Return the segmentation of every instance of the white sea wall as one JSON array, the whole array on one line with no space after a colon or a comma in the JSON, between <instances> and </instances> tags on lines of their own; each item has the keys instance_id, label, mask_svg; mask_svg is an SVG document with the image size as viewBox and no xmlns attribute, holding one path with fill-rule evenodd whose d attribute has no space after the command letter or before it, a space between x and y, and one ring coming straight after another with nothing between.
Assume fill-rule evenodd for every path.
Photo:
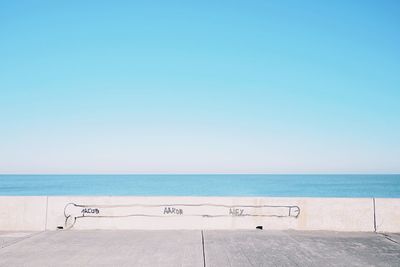
<instances>
[{"instance_id":1,"label":"white sea wall","mask_svg":"<svg viewBox=\"0 0 400 267\"><path fill-rule=\"evenodd\" d=\"M375 199L376 221L376 228L378 232L400 232L400 199L396 198L388 199L379 198Z\"/></svg>"},{"instance_id":2,"label":"white sea wall","mask_svg":"<svg viewBox=\"0 0 400 267\"><path fill-rule=\"evenodd\" d=\"M0 196L0 231L42 231L46 229L47 197L32 197L14 196L12 197Z\"/></svg>"},{"instance_id":3,"label":"white sea wall","mask_svg":"<svg viewBox=\"0 0 400 267\"><path fill-rule=\"evenodd\" d=\"M47 197L0 197L0 231L41 230L56 230L60 228L73 230L96 229L144 229L148 230L163 229L254 229L261 225L263 229L282 230L290 229L297 230L361 231L366 232L372 232L376 230L380 232L400 232L400 199L380 199L364 198L301 198L237 197L127 197L108 196L99 197L51 196Z\"/></svg>"}]
</instances>

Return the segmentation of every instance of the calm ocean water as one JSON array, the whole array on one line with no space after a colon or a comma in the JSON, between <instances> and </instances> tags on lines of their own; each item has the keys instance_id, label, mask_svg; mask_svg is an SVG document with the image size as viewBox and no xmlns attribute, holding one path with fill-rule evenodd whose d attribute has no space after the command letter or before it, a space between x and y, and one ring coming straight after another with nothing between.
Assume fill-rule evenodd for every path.
<instances>
[{"instance_id":1,"label":"calm ocean water","mask_svg":"<svg viewBox=\"0 0 400 267\"><path fill-rule=\"evenodd\" d=\"M0 175L0 195L22 195L26 196L37 195L116 195L123 196L127 195L142 196L266 196L311 197L400 197L400 175Z\"/></svg>"}]
</instances>

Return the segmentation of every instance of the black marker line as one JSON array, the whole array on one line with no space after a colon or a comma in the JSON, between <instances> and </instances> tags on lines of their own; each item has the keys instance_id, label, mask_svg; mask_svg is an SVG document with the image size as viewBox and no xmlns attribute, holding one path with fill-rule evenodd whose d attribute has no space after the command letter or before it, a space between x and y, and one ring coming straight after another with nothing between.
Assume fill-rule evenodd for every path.
<instances>
[{"instance_id":1,"label":"black marker line","mask_svg":"<svg viewBox=\"0 0 400 267\"><path fill-rule=\"evenodd\" d=\"M194 204L178 204L180 203L174 204L138 204L116 205L84 205L72 203L68 203L66 206L70 205L74 205L76 207L83 207L81 208L87 207L108 208L116 208L121 207L119 208L128 207L160 207L181 206L188 207L209 206L215 207L236 208L240 207L251 208L299 208L298 206L294 205L234 205L214 204L210 203Z\"/></svg>"},{"instance_id":2,"label":"black marker line","mask_svg":"<svg viewBox=\"0 0 400 267\"><path fill-rule=\"evenodd\" d=\"M203 214L183 215L158 215L138 214L129 214L127 215L97 215L99 216L93 215L87 215L77 216L73 218L114 218L135 217L151 217L162 218L183 217L208 217L213 218L213 217L217 218L222 217L233 217L237 218L244 217L275 217L279 218L290 217L286 215L257 215L247 214L238 216L226 215L211 215Z\"/></svg>"}]
</instances>

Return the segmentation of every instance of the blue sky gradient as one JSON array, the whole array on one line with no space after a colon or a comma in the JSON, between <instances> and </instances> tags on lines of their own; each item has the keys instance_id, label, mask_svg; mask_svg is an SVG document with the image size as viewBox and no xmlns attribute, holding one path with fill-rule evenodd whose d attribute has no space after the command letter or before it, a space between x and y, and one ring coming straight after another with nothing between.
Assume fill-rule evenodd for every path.
<instances>
[{"instance_id":1,"label":"blue sky gradient","mask_svg":"<svg viewBox=\"0 0 400 267\"><path fill-rule=\"evenodd\" d=\"M0 173L400 173L400 1L296 1L0 1Z\"/></svg>"}]
</instances>

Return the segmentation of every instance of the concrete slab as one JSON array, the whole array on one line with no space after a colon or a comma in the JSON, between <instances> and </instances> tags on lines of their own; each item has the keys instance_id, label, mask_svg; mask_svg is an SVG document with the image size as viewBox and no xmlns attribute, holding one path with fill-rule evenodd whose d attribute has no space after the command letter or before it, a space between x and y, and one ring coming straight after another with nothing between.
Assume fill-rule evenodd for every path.
<instances>
[{"instance_id":1,"label":"concrete slab","mask_svg":"<svg viewBox=\"0 0 400 267\"><path fill-rule=\"evenodd\" d=\"M54 231L50 232L44 232L10 246L0 249L0 266L199 266L203 266L203 260L200 231L83 231Z\"/></svg>"},{"instance_id":2,"label":"concrete slab","mask_svg":"<svg viewBox=\"0 0 400 267\"><path fill-rule=\"evenodd\" d=\"M354 233L322 232L318 231L312 232L284 231L280 232L276 231L204 231L206 266L327 266L400 266L400 245L394 243L389 241L382 236L371 233Z\"/></svg>"},{"instance_id":3,"label":"concrete slab","mask_svg":"<svg viewBox=\"0 0 400 267\"><path fill-rule=\"evenodd\" d=\"M299 231L231 230L219 231L215 230L197 231L106 231L92 230L90 231L53 231L43 232L33 235L29 233L4 233L0 240L6 240L10 241L9 245L0 248L0 266L200 266L239 266L400 266L400 244L395 241L400 237L396 233L387 235L370 233L310 231L305 232Z\"/></svg>"}]
</instances>

